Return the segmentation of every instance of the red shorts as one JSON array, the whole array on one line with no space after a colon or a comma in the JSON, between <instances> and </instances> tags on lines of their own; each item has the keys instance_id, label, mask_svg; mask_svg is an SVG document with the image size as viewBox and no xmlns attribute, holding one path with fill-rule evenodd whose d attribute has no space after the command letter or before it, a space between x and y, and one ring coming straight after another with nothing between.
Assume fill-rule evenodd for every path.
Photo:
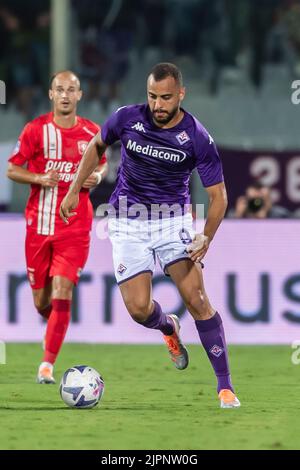
<instances>
[{"instance_id":1,"label":"red shorts","mask_svg":"<svg viewBox=\"0 0 300 470\"><path fill-rule=\"evenodd\" d=\"M51 236L46 236L38 234L33 230L27 229L25 246L27 270L28 277L30 284L33 289L39 289L44 287L51 282L52 276L62 276L67 278L75 284L79 281L79 277L88 257L90 241L90 231L63 231Z\"/></svg>"}]
</instances>

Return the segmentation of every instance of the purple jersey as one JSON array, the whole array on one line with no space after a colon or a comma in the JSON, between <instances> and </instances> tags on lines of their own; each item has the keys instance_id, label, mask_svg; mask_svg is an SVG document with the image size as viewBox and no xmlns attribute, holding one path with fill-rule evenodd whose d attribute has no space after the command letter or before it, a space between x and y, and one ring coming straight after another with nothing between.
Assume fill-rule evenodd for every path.
<instances>
[{"instance_id":1,"label":"purple jersey","mask_svg":"<svg viewBox=\"0 0 300 470\"><path fill-rule=\"evenodd\" d=\"M185 111L182 121L172 128L162 129L156 126L153 122L148 105L143 104L123 107L118 110L106 121L101 130L102 139L108 146L120 139L122 145L121 152L121 164L119 168L116 187L110 199L110 203L118 210L119 204L119 198L126 197L128 206L135 204L144 204L148 209L153 204L178 204L182 206L190 203L189 182L192 171L197 168L199 175L204 186L208 187L223 182L222 165L215 144L206 130L195 117Z\"/></svg>"}]
</instances>

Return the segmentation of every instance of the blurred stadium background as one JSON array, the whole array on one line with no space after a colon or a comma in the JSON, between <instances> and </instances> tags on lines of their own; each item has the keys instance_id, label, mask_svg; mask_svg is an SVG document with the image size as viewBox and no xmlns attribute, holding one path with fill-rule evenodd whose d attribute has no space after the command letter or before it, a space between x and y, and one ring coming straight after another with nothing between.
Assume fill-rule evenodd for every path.
<instances>
[{"instance_id":1,"label":"blurred stadium background","mask_svg":"<svg viewBox=\"0 0 300 470\"><path fill-rule=\"evenodd\" d=\"M1 183L0 187L1 223L1 306L0 323L3 340L39 340L41 328L31 328L40 322L34 313L29 286L26 282L23 243L25 226L21 214L26 203L28 188L24 185L14 184L5 177L7 158L25 122L50 109L47 94L50 73L70 67L80 75L85 94L79 113L101 124L110 113L121 105L145 101L145 81L150 68L158 61L173 61L182 68L187 90L185 107L199 118L214 136L223 157L225 175L229 194L229 214L234 217L235 200L244 193L249 183L254 179L271 188L273 202L284 210L278 214L286 220L273 220L274 214L270 213L266 220L225 220L207 257L205 272L208 292L228 324L228 335L231 342L290 342L297 338L300 320L299 303L298 223L300 195L300 134L298 130L298 106L292 103L292 82L300 76L300 7L298 1L270 0L146 0L141 3L135 0L87 0L83 3L76 0L29 1L2 0L0 10L0 79L6 83L6 105L0 105ZM147 331L145 336L128 320L114 282L108 241L98 241L95 228L91 254L75 299L73 311L74 323L68 335L68 339L102 341L123 337L114 334L119 323L128 321L129 340L153 340ZM191 323L171 284L158 273L156 280L156 291L168 311L176 310L184 316L184 321ZM95 207L101 202L106 202L113 187L119 160L119 150L116 146L110 153L110 171L107 179L92 196ZM196 174L192 184L193 203L206 203L206 195ZM191 332L187 340L196 339ZM83 323L82 327L75 331L74 327Z\"/></svg>"},{"instance_id":2,"label":"blurred stadium background","mask_svg":"<svg viewBox=\"0 0 300 470\"><path fill-rule=\"evenodd\" d=\"M187 91L184 107L198 117L214 137L221 153L229 196L229 217L224 221L206 258L204 272L208 293L213 303L223 316L229 344L290 344L300 338L300 271L299 267L300 157L299 106L292 103L293 81L300 78L300 3L295 0L76 0L2 0L0 7L0 79L6 83L6 105L0 105L0 208L0 233L1 253L0 276L0 339L6 342L42 341L44 325L35 313L26 276L24 253L25 224L22 215L28 192L25 186L14 184L5 177L8 157L25 122L50 109L47 95L49 76L54 71L70 68L80 75L85 96L80 105L80 114L101 124L112 111L122 105L145 101L146 78L150 68L159 61L175 62L182 70ZM140 328L130 320L123 305L114 280L109 242L98 238L101 221L95 219L92 245L88 263L74 296L72 324L67 335L67 341L103 343L160 343L160 335ZM254 214L241 218L235 216L235 203L253 180L269 188L273 204L280 209L258 220ZM154 280L154 294L168 312L176 312L182 317L182 334L186 342L198 342L194 326L171 283L158 270ZM107 201L115 181L119 155L117 146L110 150L110 168L108 177L93 196L94 206ZM207 203L206 195L196 175L192 181L193 203ZM290 363L289 352L285 360Z\"/></svg>"}]
</instances>

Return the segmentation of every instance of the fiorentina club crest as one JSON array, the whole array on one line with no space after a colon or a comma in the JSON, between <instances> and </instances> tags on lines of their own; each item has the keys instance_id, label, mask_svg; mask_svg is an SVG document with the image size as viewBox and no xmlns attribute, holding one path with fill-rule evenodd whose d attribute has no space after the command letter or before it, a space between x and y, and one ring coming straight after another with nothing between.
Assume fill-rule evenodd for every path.
<instances>
[{"instance_id":1,"label":"fiorentina club crest","mask_svg":"<svg viewBox=\"0 0 300 470\"><path fill-rule=\"evenodd\" d=\"M78 141L78 150L80 155L83 155L88 145L88 142L86 141Z\"/></svg>"},{"instance_id":2,"label":"fiorentina club crest","mask_svg":"<svg viewBox=\"0 0 300 470\"><path fill-rule=\"evenodd\" d=\"M123 275L124 273L127 269L127 267L126 267L122 264L120 264L118 268L118 270L117 270L120 275Z\"/></svg>"},{"instance_id":3,"label":"fiorentina club crest","mask_svg":"<svg viewBox=\"0 0 300 470\"><path fill-rule=\"evenodd\" d=\"M214 356L218 358L219 357L223 354L224 350L220 346L216 345L215 345L210 349L210 353L214 355Z\"/></svg>"},{"instance_id":4,"label":"fiorentina club crest","mask_svg":"<svg viewBox=\"0 0 300 470\"><path fill-rule=\"evenodd\" d=\"M186 131L184 131L182 132L176 136L176 138L181 146L182 145L183 145L190 140L190 138Z\"/></svg>"},{"instance_id":5,"label":"fiorentina club crest","mask_svg":"<svg viewBox=\"0 0 300 470\"><path fill-rule=\"evenodd\" d=\"M183 244L187 245L192 243L192 239L187 229L182 228L179 232L179 236Z\"/></svg>"}]
</instances>

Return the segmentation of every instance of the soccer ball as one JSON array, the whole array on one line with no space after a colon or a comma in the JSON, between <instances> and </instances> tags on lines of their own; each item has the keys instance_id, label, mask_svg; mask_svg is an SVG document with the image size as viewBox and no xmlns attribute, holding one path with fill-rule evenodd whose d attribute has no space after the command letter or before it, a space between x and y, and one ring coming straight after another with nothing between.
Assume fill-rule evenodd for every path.
<instances>
[{"instance_id":1,"label":"soccer ball","mask_svg":"<svg viewBox=\"0 0 300 470\"><path fill-rule=\"evenodd\" d=\"M70 407L83 409L95 407L99 402L104 392L104 382L100 374L94 369L88 366L74 366L66 371L63 376L60 385L60 394L63 401Z\"/></svg>"}]
</instances>

